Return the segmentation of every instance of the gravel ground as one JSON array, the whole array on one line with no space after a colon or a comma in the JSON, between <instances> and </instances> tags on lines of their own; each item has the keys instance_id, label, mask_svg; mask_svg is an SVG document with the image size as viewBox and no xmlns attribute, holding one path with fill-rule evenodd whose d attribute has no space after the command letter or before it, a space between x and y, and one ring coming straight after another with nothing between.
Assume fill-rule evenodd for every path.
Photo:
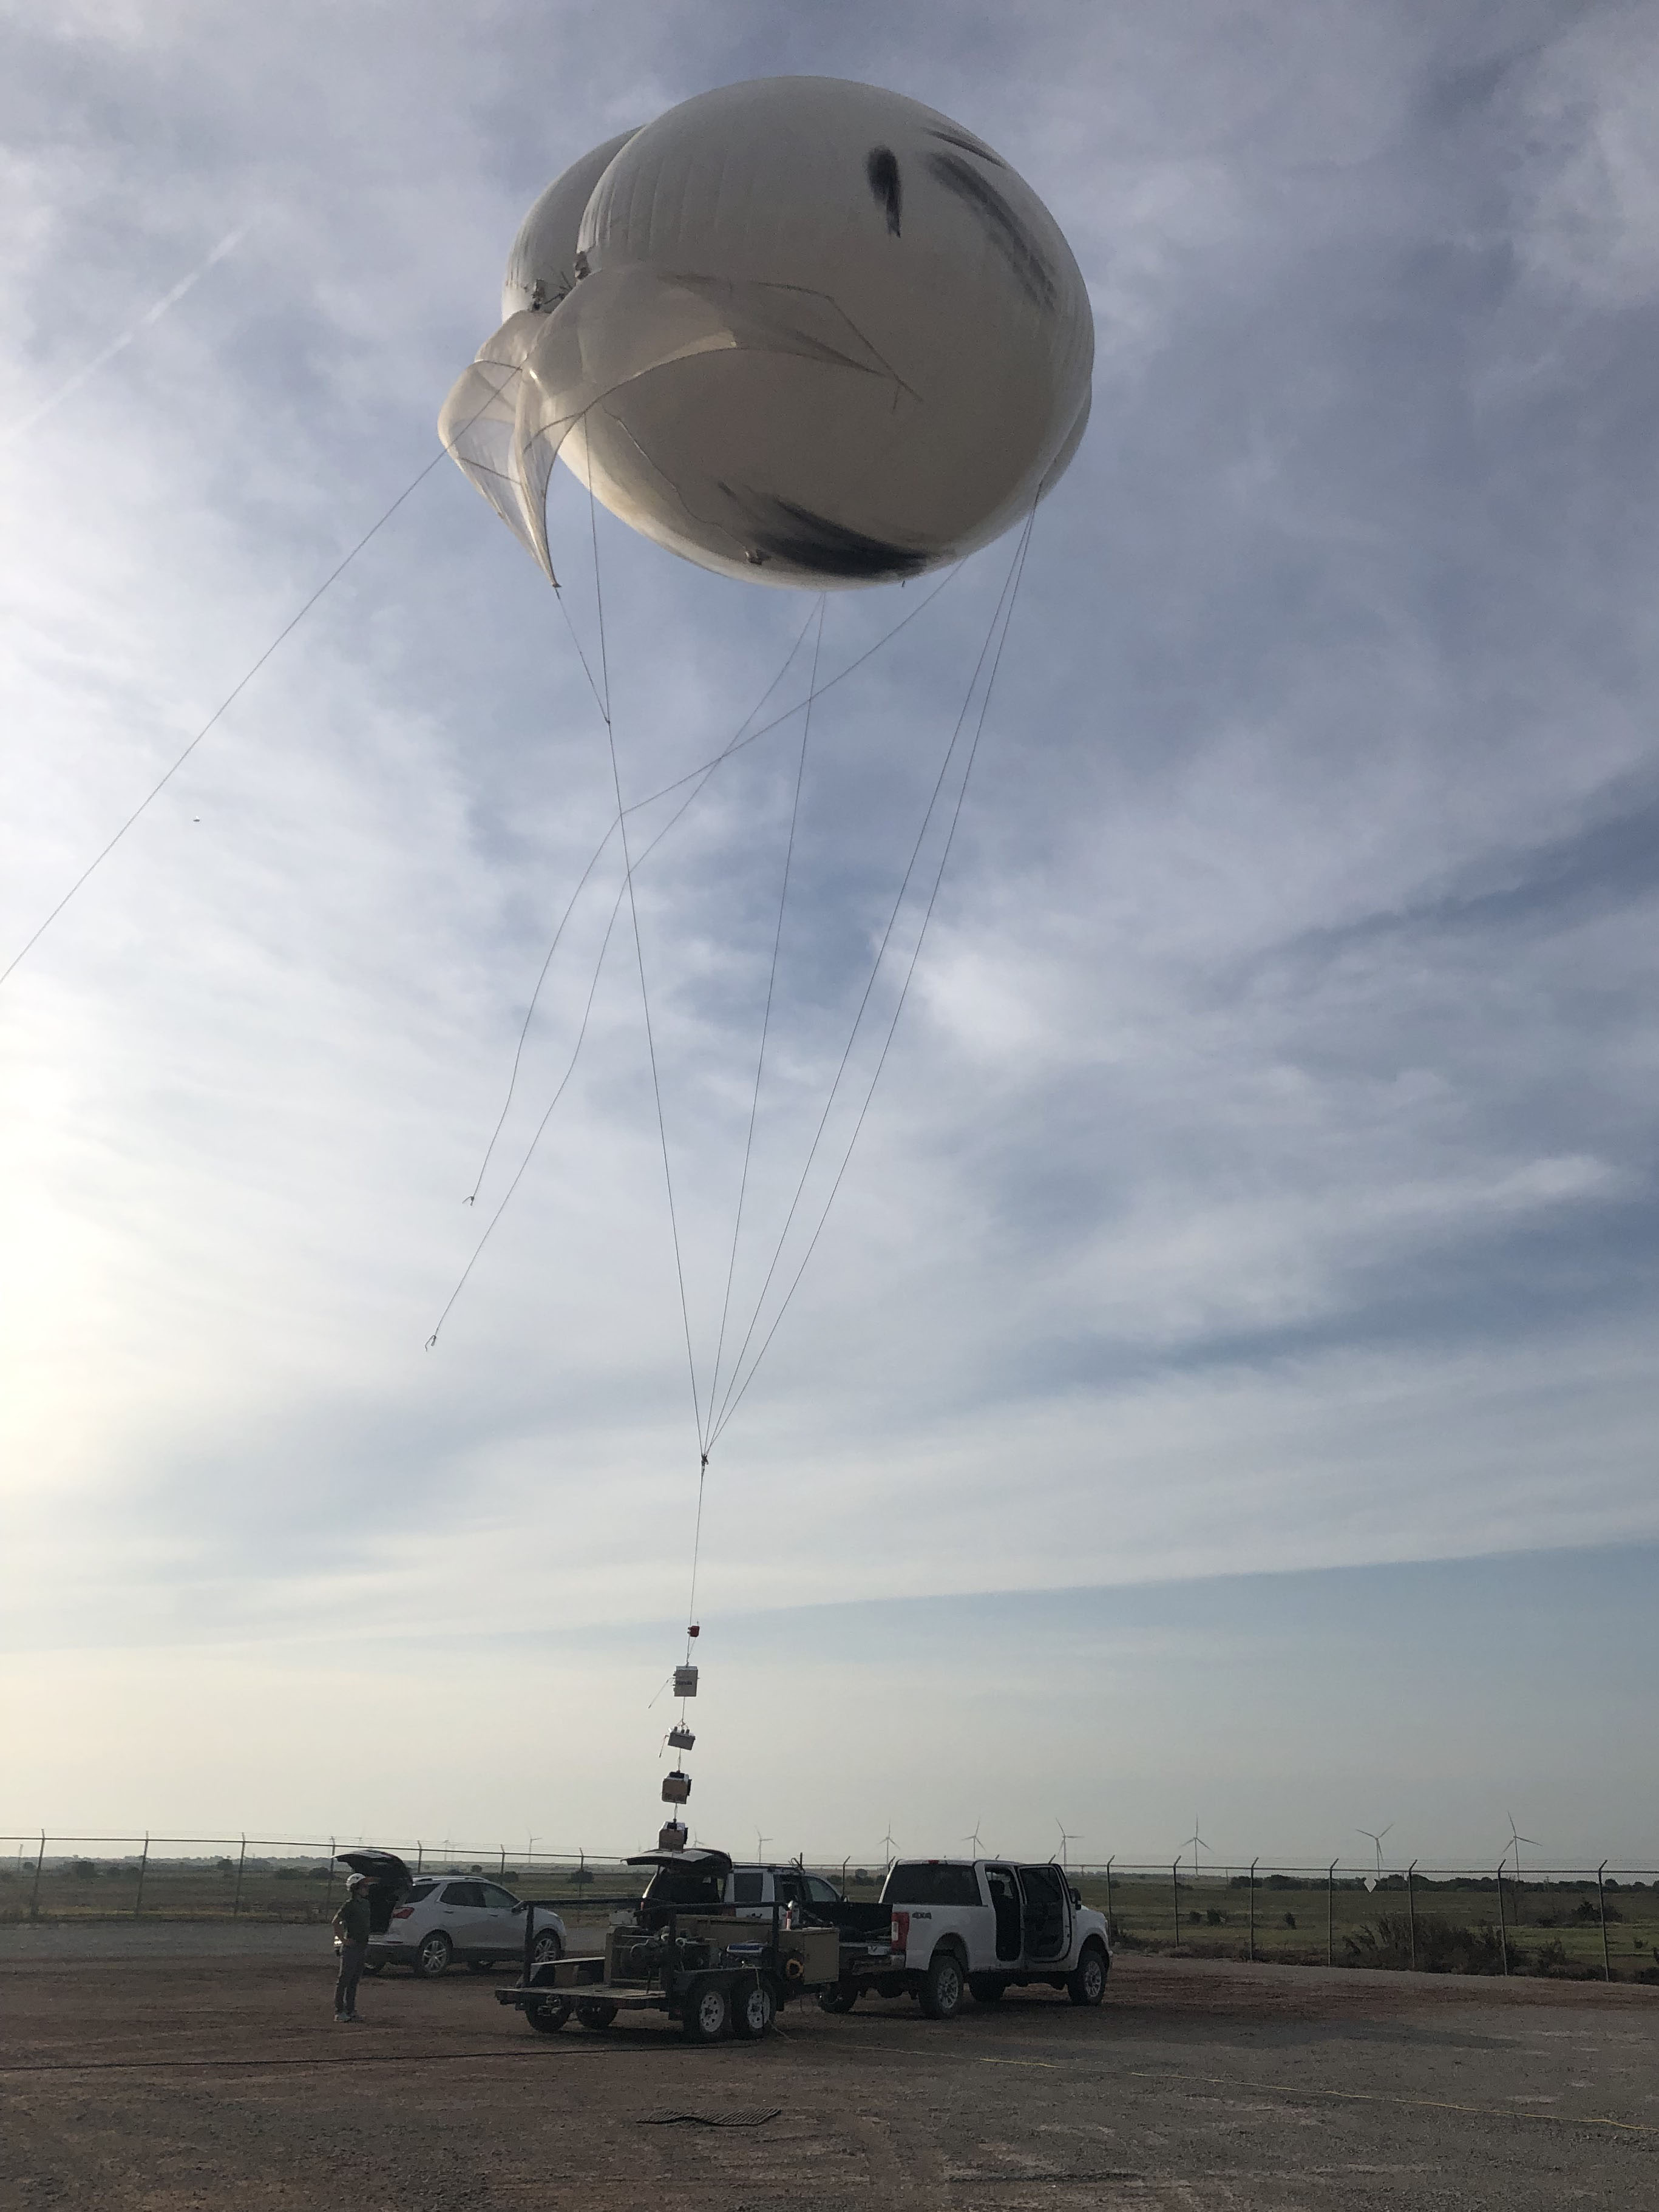
<instances>
[{"instance_id":1,"label":"gravel ground","mask_svg":"<svg viewBox=\"0 0 1659 2212\"><path fill-rule=\"evenodd\" d=\"M331 1955L319 1930L131 1929L1 1931L0 2202L9 2211L193 2212L468 2212L519 2207L744 2212L902 2204L915 2212L1133 2207L1244 2212L1446 2207L1468 2212L1659 2206L1659 1992L1125 1958L1098 2013L1043 1991L929 2024L908 2002L866 2002L848 2019L794 2006L767 2044L690 2048L660 2019L540 2039L492 2001L489 1978L458 1973L434 1984L390 1973L364 1984L364 2027L331 2025Z\"/></svg>"}]
</instances>

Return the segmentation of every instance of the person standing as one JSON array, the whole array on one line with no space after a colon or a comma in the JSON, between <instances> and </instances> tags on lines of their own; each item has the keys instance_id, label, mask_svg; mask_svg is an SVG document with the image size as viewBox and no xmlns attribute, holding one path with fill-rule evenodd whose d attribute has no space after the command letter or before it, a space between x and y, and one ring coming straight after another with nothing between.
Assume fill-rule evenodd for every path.
<instances>
[{"instance_id":1,"label":"person standing","mask_svg":"<svg viewBox=\"0 0 1659 2212\"><path fill-rule=\"evenodd\" d=\"M331 1922L339 1961L334 2016L337 2024L357 2024L356 1992L366 1960L371 1923L368 1877L355 1873L348 1878L345 1898Z\"/></svg>"}]
</instances>

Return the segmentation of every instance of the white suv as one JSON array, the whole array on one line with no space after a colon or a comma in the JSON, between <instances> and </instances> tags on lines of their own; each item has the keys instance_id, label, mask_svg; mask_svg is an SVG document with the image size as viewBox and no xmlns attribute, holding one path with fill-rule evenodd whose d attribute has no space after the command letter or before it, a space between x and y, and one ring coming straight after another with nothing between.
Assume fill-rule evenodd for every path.
<instances>
[{"instance_id":1,"label":"white suv","mask_svg":"<svg viewBox=\"0 0 1659 2212\"><path fill-rule=\"evenodd\" d=\"M441 1975L458 1959L480 1972L497 1961L522 1961L527 1906L500 1885L475 1875L450 1875L418 1879L393 1911L386 1933L370 1938L366 1965L371 1973L393 1964L409 1966L418 1978ZM534 1908L533 1964L545 1964L562 1956L566 1940L565 1924L556 1913L540 1906Z\"/></svg>"}]
</instances>

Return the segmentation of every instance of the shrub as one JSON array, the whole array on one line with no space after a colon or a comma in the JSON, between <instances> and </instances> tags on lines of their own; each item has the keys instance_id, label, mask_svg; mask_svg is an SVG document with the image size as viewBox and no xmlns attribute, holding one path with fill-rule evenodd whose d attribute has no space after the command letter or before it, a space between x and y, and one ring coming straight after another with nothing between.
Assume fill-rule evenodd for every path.
<instances>
[{"instance_id":1,"label":"shrub","mask_svg":"<svg viewBox=\"0 0 1659 2212\"><path fill-rule=\"evenodd\" d=\"M1283 1923L1286 1928L1293 1929L1297 1928L1297 1923L1295 1913L1286 1910L1283 1917Z\"/></svg>"},{"instance_id":2,"label":"shrub","mask_svg":"<svg viewBox=\"0 0 1659 2212\"><path fill-rule=\"evenodd\" d=\"M1577 1906L1573 1917L1577 1922L1598 1924L1603 1917L1595 1901L1586 1897ZM1605 1921L1610 1924L1622 1921L1624 1915L1615 1907L1609 1904L1605 1911Z\"/></svg>"},{"instance_id":3,"label":"shrub","mask_svg":"<svg viewBox=\"0 0 1659 2212\"><path fill-rule=\"evenodd\" d=\"M95 1863L85 1858L78 1858L63 1869L65 1875L82 1881L96 1878L99 1869Z\"/></svg>"},{"instance_id":4,"label":"shrub","mask_svg":"<svg viewBox=\"0 0 1659 2212\"><path fill-rule=\"evenodd\" d=\"M1415 1963L1419 1971L1472 1974L1500 1973L1503 1969L1503 1944L1498 1931L1488 1924L1474 1929L1435 1916L1421 1916L1416 1924ZM1350 1966L1406 1970L1412 1965L1412 1930L1408 1917L1384 1915L1344 1938L1345 1962ZM1512 1962L1518 1962L1521 1954L1512 1952ZM1561 1949L1559 1942L1546 1949Z\"/></svg>"}]
</instances>

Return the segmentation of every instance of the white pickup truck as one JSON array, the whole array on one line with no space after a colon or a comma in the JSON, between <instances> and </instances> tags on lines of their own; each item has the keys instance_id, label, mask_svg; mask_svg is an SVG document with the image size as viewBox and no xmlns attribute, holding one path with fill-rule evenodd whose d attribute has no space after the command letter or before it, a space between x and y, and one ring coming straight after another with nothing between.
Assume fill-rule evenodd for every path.
<instances>
[{"instance_id":1,"label":"white pickup truck","mask_svg":"<svg viewBox=\"0 0 1659 2212\"><path fill-rule=\"evenodd\" d=\"M1083 1905L1065 1869L1057 1865L980 1860L899 1860L890 1871L879 1907L843 1906L842 1915L887 1918L887 1953L860 1961L843 1946L842 1980L819 1999L828 2011L849 2011L861 1993L914 1994L928 2017L948 2018L957 2010L965 1989L981 2003L996 2002L1011 1984L1062 1987L1076 2006L1099 2005L1111 1964L1109 1929L1103 1915Z\"/></svg>"}]
</instances>

